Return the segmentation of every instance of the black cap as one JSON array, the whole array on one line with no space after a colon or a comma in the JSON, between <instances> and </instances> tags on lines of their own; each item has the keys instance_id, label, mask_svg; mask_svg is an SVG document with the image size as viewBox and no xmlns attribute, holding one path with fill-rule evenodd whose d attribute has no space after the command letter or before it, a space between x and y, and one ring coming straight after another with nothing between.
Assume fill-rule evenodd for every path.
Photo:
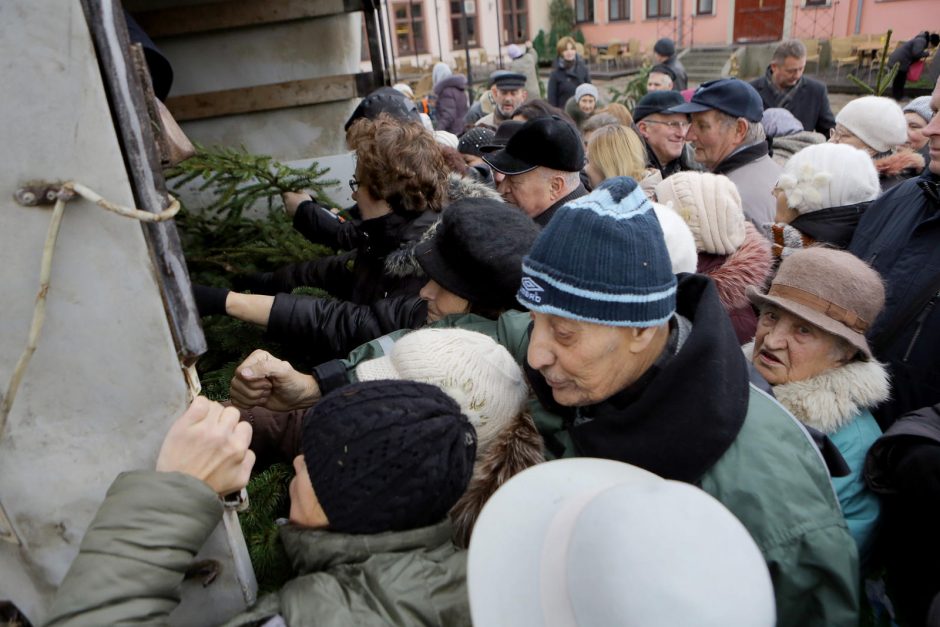
<instances>
[{"instance_id":1,"label":"black cap","mask_svg":"<svg viewBox=\"0 0 940 627\"><path fill-rule=\"evenodd\" d=\"M654 52L663 56L671 57L676 53L675 42L669 38L660 38L654 45Z\"/></svg>"},{"instance_id":2,"label":"black cap","mask_svg":"<svg viewBox=\"0 0 940 627\"><path fill-rule=\"evenodd\" d=\"M655 113L674 113L670 108L685 104L685 100L680 93L672 90L666 91L656 91L648 93L638 102L633 112L633 117L635 122L639 122L644 118Z\"/></svg>"},{"instance_id":3,"label":"black cap","mask_svg":"<svg viewBox=\"0 0 940 627\"><path fill-rule=\"evenodd\" d=\"M650 73L654 72L664 74L670 77L674 82L676 79L676 74L674 70L670 67L664 64L658 64L651 67Z\"/></svg>"},{"instance_id":4,"label":"black cap","mask_svg":"<svg viewBox=\"0 0 940 627\"><path fill-rule=\"evenodd\" d=\"M492 82L498 89L509 90L524 88L526 84L526 77L524 74L512 72L505 72L495 77Z\"/></svg>"},{"instance_id":5,"label":"black cap","mask_svg":"<svg viewBox=\"0 0 940 627\"><path fill-rule=\"evenodd\" d=\"M464 132L459 139L457 150L462 154L473 155L478 157L482 156L482 151L484 147L492 144L495 138L495 134L492 129L485 127L474 127Z\"/></svg>"},{"instance_id":6,"label":"black cap","mask_svg":"<svg viewBox=\"0 0 940 627\"><path fill-rule=\"evenodd\" d=\"M390 87L382 87L368 94L358 105L345 124L344 130L348 131L352 124L357 120L363 118L374 119L381 113L385 113L402 120L420 122L420 117L415 103L406 97L400 92Z\"/></svg>"},{"instance_id":7,"label":"black cap","mask_svg":"<svg viewBox=\"0 0 940 627\"><path fill-rule=\"evenodd\" d=\"M525 122L517 120L508 120L503 122L499 125L493 138L488 144L481 146L481 153L492 153L505 147L511 137L525 125Z\"/></svg>"},{"instance_id":8,"label":"black cap","mask_svg":"<svg viewBox=\"0 0 940 627\"><path fill-rule=\"evenodd\" d=\"M584 164L584 152L581 137L571 124L556 116L528 120L510 139L504 149L483 156L483 160L495 170L505 175L518 175L532 170L538 167L545 167L561 171L572 172L580 171Z\"/></svg>"},{"instance_id":9,"label":"black cap","mask_svg":"<svg viewBox=\"0 0 940 627\"><path fill-rule=\"evenodd\" d=\"M757 91L749 83L735 78L724 78L703 83L694 93L690 103L677 106L671 109L671 113L695 113L714 109L735 117L742 117L752 122L760 122L763 115L763 102Z\"/></svg>"}]
</instances>

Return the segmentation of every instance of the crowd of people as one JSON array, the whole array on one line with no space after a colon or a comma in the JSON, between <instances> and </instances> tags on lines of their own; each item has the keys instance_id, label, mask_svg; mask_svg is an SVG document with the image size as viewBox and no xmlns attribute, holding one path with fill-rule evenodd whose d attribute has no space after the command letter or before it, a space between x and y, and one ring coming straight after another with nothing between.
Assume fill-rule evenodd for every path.
<instances>
[{"instance_id":1,"label":"crowd of people","mask_svg":"<svg viewBox=\"0 0 940 627\"><path fill-rule=\"evenodd\" d=\"M940 349L940 88L905 105L878 96L857 97L833 116L824 85L803 75L807 50L796 40L781 43L763 76L750 83L732 77L706 82L683 98L687 79L671 40L658 41L650 92L631 110L604 102L572 40L563 38L544 102L533 94L531 45L509 50L519 66L495 74L480 100L468 102L465 78L435 66L434 89L442 108L433 131L401 89L381 88L361 101L346 125L347 141L357 160L345 219L299 190L283 197L297 231L337 254L238 280L248 293L194 286L202 315L229 315L256 324L319 364L302 373L280 356L256 349L235 371L227 407L198 398L170 429L154 470L128 472L115 481L49 611L51 625L107 624L166 618L188 564L221 517L221 496L243 489L255 467L291 462L290 515L280 534L296 576L230 624L437 625L858 625L863 605L904 625L940 624ZM331 298L290 294L299 286L322 287Z\"/></svg>"}]
</instances>

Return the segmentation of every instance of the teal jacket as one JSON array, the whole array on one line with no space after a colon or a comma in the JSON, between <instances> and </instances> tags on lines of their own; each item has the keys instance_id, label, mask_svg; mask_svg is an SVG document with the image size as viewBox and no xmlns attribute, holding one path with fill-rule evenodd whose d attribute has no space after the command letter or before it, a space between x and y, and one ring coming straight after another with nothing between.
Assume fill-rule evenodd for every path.
<instances>
[{"instance_id":1,"label":"teal jacket","mask_svg":"<svg viewBox=\"0 0 940 627\"><path fill-rule=\"evenodd\" d=\"M261 598L253 609L229 621L226 625L252 625L278 615L289 625L345 626L426 625L471 625L466 588L466 553L452 545L450 522L415 530L371 535L350 535L284 526L280 536L297 576L276 593ZM202 481L179 473L139 471L122 474L115 480L82 542L79 553L56 594L46 625L55 626L96 626L133 623L164 624L179 601L179 587L194 556L223 516L221 502Z\"/></svg>"},{"instance_id":2,"label":"teal jacket","mask_svg":"<svg viewBox=\"0 0 940 627\"><path fill-rule=\"evenodd\" d=\"M843 477L837 477L832 480L849 529L856 543L864 562L871 550L881 510L879 497L865 485L863 474L865 456L872 445L883 433L870 411L865 410L834 433L828 435L842 455L850 469L850 475Z\"/></svg>"}]
</instances>

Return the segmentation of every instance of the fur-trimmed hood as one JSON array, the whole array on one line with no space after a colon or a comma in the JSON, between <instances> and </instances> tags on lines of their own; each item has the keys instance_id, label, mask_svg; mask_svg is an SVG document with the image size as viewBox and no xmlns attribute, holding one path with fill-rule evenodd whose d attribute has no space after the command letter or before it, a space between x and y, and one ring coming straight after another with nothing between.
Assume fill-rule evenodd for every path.
<instances>
[{"instance_id":1,"label":"fur-trimmed hood","mask_svg":"<svg viewBox=\"0 0 940 627\"><path fill-rule=\"evenodd\" d=\"M864 410L874 407L890 396L889 376L883 364L875 360L865 361L853 361L843 366L828 370L814 377L801 381L772 386L775 397L801 422L826 434L833 434ZM752 361L754 341L741 347L748 361Z\"/></svg>"},{"instance_id":2,"label":"fur-trimmed hood","mask_svg":"<svg viewBox=\"0 0 940 627\"><path fill-rule=\"evenodd\" d=\"M925 166L925 161L922 155L909 149L900 149L895 152L883 157L878 158L873 161L880 178L900 177L909 178L918 174L924 170Z\"/></svg>"},{"instance_id":3,"label":"fur-trimmed hood","mask_svg":"<svg viewBox=\"0 0 940 627\"><path fill-rule=\"evenodd\" d=\"M719 265L705 261L706 257L700 254L699 272L711 278L716 285L721 303L727 309L737 309L749 305L745 292L748 286L764 287L768 278L772 267L772 258L770 242L748 221L745 225L745 237L743 243L731 254L724 257L724 261Z\"/></svg>"},{"instance_id":4,"label":"fur-trimmed hood","mask_svg":"<svg viewBox=\"0 0 940 627\"><path fill-rule=\"evenodd\" d=\"M425 275L414 255L414 248L419 242L432 237L440 220L440 213L426 212L427 216L434 216L433 221L428 221L426 227L422 225L418 236L405 241L400 249L388 255L385 261L385 270L388 275L397 277L420 276ZM484 198L504 202L500 194L488 185L471 178L452 173L448 175L445 207L454 201L466 198ZM416 218L416 222L424 217Z\"/></svg>"},{"instance_id":5,"label":"fur-trimmed hood","mask_svg":"<svg viewBox=\"0 0 940 627\"><path fill-rule=\"evenodd\" d=\"M517 415L512 424L497 434L486 450L479 454L475 463L473 474L466 491L448 513L454 528L454 543L461 547L468 547L474 525L483 507L495 491L516 474L536 464L544 462L543 441L530 414L526 410Z\"/></svg>"}]
</instances>

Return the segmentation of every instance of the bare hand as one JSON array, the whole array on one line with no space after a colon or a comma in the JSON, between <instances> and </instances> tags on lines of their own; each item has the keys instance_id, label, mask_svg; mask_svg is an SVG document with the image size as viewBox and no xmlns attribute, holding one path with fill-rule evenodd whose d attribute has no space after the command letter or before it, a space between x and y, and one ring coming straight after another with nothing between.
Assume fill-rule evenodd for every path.
<instances>
[{"instance_id":1,"label":"bare hand","mask_svg":"<svg viewBox=\"0 0 940 627\"><path fill-rule=\"evenodd\" d=\"M256 457L249 447L252 435L251 425L246 422L239 422L239 411L231 407L223 408L220 404L198 396L190 406L172 425L162 445L156 464L156 471L185 473L203 481L218 494L223 495L238 491L247 485Z\"/></svg>"},{"instance_id":2,"label":"bare hand","mask_svg":"<svg viewBox=\"0 0 940 627\"><path fill-rule=\"evenodd\" d=\"M292 218L295 214L298 207L302 202L311 201L312 197L308 194L295 192L282 192L282 200L287 214Z\"/></svg>"},{"instance_id":3,"label":"bare hand","mask_svg":"<svg viewBox=\"0 0 940 627\"><path fill-rule=\"evenodd\" d=\"M316 380L310 375L305 375L297 371L286 361L278 359L266 351L260 349L255 351L241 364L236 368L235 375L231 381L230 396L232 402L235 406L247 409L256 406L261 406L273 411L286 411L312 406L320 397L320 391Z\"/></svg>"}]
</instances>

